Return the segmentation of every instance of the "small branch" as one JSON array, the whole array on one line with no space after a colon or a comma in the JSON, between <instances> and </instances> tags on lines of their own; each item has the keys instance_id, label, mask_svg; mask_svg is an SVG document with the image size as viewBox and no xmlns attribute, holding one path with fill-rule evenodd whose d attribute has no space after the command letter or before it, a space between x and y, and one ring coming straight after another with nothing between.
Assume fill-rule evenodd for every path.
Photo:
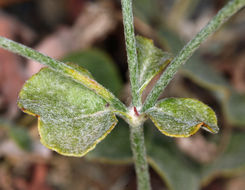
<instances>
[{"instance_id":1,"label":"small branch","mask_svg":"<svg viewBox=\"0 0 245 190\"><path fill-rule=\"evenodd\" d=\"M148 169L148 165L147 160L145 146L144 138L143 127L142 125L138 126L130 126L130 131L131 147L133 154L135 167L137 178L137 189L140 190L151 190L149 173Z\"/></svg>"},{"instance_id":2,"label":"small branch","mask_svg":"<svg viewBox=\"0 0 245 190\"><path fill-rule=\"evenodd\" d=\"M132 0L121 0L123 17L124 28L124 32L126 44L127 55L129 71L130 76L131 88L132 93L133 105L137 107L141 106L141 102L139 94L137 93L138 87L137 77L138 75L138 64L136 48L136 43L134 31L133 17L132 4Z\"/></svg>"},{"instance_id":3,"label":"small branch","mask_svg":"<svg viewBox=\"0 0 245 190\"><path fill-rule=\"evenodd\" d=\"M48 66L55 71L59 72L60 73L65 76L69 77L77 82L81 83L84 86L92 90L108 102L111 106L117 110L124 112L127 112L127 109L125 105L110 92L101 85L95 81L94 80L82 75L78 72L76 72L73 68L66 64L62 62L58 61L36 51L35 50L15 42L6 38L0 36L0 47L1 47L12 52L33 60L34 60L44 65Z\"/></svg>"},{"instance_id":4,"label":"small branch","mask_svg":"<svg viewBox=\"0 0 245 190\"><path fill-rule=\"evenodd\" d=\"M209 36L219 29L221 25L227 21L231 16L237 12L244 6L245 6L245 0L231 0L225 7L221 9L218 13L200 32L185 46L184 47L173 60L161 76L159 80L154 87L148 96L146 100L142 109L142 111L145 111L151 107L155 104L159 96L163 90L169 83L177 71L190 57L196 50L200 45L202 42L206 40L208 36Z\"/></svg>"}]
</instances>

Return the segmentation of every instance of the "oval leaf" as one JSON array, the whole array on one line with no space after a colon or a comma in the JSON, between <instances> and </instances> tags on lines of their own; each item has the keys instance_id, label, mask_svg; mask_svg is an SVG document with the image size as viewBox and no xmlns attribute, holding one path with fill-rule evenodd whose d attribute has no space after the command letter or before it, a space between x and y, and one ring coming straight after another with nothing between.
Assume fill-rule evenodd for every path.
<instances>
[{"instance_id":1,"label":"oval leaf","mask_svg":"<svg viewBox=\"0 0 245 190\"><path fill-rule=\"evenodd\" d=\"M18 106L25 112L37 116L39 121L39 131L41 138L41 142L47 147L61 154L71 156L82 156L95 147L98 142L99 142L113 129L117 122L115 115L109 110L108 103L97 94L71 79L60 74L48 68L44 68L37 74L27 81L19 95Z\"/></svg>"},{"instance_id":2,"label":"oval leaf","mask_svg":"<svg viewBox=\"0 0 245 190\"><path fill-rule=\"evenodd\" d=\"M166 98L156 104L156 106L148 110L147 113L148 115L160 131L164 134L168 136L177 137L188 137L192 135L198 131L200 127L208 131L213 133L217 133L218 129L216 116L213 110L209 107L201 102L197 100L186 98Z\"/></svg>"},{"instance_id":3,"label":"oval leaf","mask_svg":"<svg viewBox=\"0 0 245 190\"><path fill-rule=\"evenodd\" d=\"M137 51L139 66L139 74L138 78L139 86L139 92L142 93L145 88L154 77L159 73L169 64L172 57L169 53L163 51L155 47L152 41L152 40L139 36L136 37Z\"/></svg>"}]
</instances>

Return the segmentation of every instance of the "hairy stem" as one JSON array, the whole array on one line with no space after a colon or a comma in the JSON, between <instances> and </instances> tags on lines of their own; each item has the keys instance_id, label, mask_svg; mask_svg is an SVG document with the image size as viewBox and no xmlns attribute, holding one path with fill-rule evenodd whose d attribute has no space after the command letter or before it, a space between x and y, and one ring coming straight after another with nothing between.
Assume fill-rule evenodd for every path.
<instances>
[{"instance_id":1,"label":"hairy stem","mask_svg":"<svg viewBox=\"0 0 245 190\"><path fill-rule=\"evenodd\" d=\"M177 55L166 69L148 96L146 100L142 109L142 111L145 111L154 105L156 102L163 89L167 86L175 74L180 67L180 66L184 64L196 50L200 45L201 43L207 39L207 37L219 29L221 25L227 21L231 16L237 12L244 6L245 6L245 0L231 0L225 7L221 9L218 13L200 32L186 45L183 48Z\"/></svg>"},{"instance_id":2,"label":"hairy stem","mask_svg":"<svg viewBox=\"0 0 245 190\"><path fill-rule=\"evenodd\" d=\"M145 146L144 138L143 127L144 126L140 125L138 126L130 126L130 133L131 147L133 154L134 159L135 167L137 178L137 189L140 190L151 190L149 173L148 169L148 165L147 160Z\"/></svg>"},{"instance_id":3,"label":"hairy stem","mask_svg":"<svg viewBox=\"0 0 245 190\"><path fill-rule=\"evenodd\" d=\"M137 107L141 107L141 96L137 93L138 89L138 64L136 48L136 43L134 31L133 19L132 4L132 0L121 0L122 6L123 19L124 27L124 32L126 44L127 55L131 86L132 96L132 101L134 108L134 112L138 114ZM147 160L145 147L144 140L143 125L130 125L130 131L131 147L133 154L136 173L137 179L138 190L151 190L150 184L150 180Z\"/></svg>"},{"instance_id":4,"label":"hairy stem","mask_svg":"<svg viewBox=\"0 0 245 190\"><path fill-rule=\"evenodd\" d=\"M90 89L94 91L108 102L111 106L117 110L124 112L127 112L127 109L125 105L110 92L101 85L92 79L88 77L82 75L78 72L76 71L70 66L64 63L42 54L32 49L20 44L13 41L0 36L0 47L1 47L14 53L16 53L29 59L31 59L50 67L52 69L62 74L71 78L77 82L78 82Z\"/></svg>"},{"instance_id":5,"label":"hairy stem","mask_svg":"<svg viewBox=\"0 0 245 190\"><path fill-rule=\"evenodd\" d=\"M141 106L141 102L139 94L137 93L138 89L138 84L137 80L138 72L138 64L136 48L136 43L134 31L133 19L132 4L132 0L121 0L123 17L124 28L124 32L126 44L127 55L128 63L130 77L132 96L132 101L134 106L139 107Z\"/></svg>"}]
</instances>

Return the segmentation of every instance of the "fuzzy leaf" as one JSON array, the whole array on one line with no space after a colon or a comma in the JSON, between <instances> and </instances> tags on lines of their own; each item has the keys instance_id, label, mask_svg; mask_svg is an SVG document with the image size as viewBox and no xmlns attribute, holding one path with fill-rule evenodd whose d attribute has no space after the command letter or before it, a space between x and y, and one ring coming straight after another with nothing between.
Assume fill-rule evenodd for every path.
<instances>
[{"instance_id":1,"label":"fuzzy leaf","mask_svg":"<svg viewBox=\"0 0 245 190\"><path fill-rule=\"evenodd\" d=\"M190 62L183 67L182 72L185 76L191 79L191 80L199 85L212 91L216 97L220 100L222 104L222 108L225 114L227 119L231 124L243 127L245 126L245 116L244 118L245 111L244 106L245 108L245 95L237 93L228 82L220 73L216 71L207 64L205 64L197 55L192 58L193 62Z\"/></svg>"},{"instance_id":2,"label":"fuzzy leaf","mask_svg":"<svg viewBox=\"0 0 245 190\"><path fill-rule=\"evenodd\" d=\"M97 143L101 141L113 128L117 122L115 115L111 112L107 102L92 91L71 79L60 74L48 68L44 68L37 74L27 81L19 95L18 105L26 113L37 116L39 121L39 131L41 138L41 142L47 147L61 154L71 156L82 156L95 147ZM88 72L80 69L76 69L77 73L83 71L88 74Z\"/></svg>"},{"instance_id":3,"label":"fuzzy leaf","mask_svg":"<svg viewBox=\"0 0 245 190\"><path fill-rule=\"evenodd\" d=\"M213 92L213 93L218 99L222 104L222 108L229 123L242 127L245 127L245 108L244 110L245 104L245 94L238 94L224 77L216 69L205 63L201 57L200 52L197 51L183 67L180 71L186 77L187 77L200 86ZM170 46L171 52L177 53L185 45L181 41L179 37L172 31L170 31L166 28L162 28L159 32L160 36L162 36L162 42L166 42Z\"/></svg>"},{"instance_id":4,"label":"fuzzy leaf","mask_svg":"<svg viewBox=\"0 0 245 190\"><path fill-rule=\"evenodd\" d=\"M154 77L155 76L159 73L167 66L171 59L171 55L170 54L159 49L155 47L152 41L152 40L139 36L136 37L137 48L139 67L139 74L138 78L139 86L139 92L142 93L145 88Z\"/></svg>"},{"instance_id":5,"label":"fuzzy leaf","mask_svg":"<svg viewBox=\"0 0 245 190\"><path fill-rule=\"evenodd\" d=\"M132 162L132 156L130 146L129 133L129 129L128 125L125 121L121 120L119 120L118 126L109 134L105 140L99 144L98 145L95 149L86 155L86 158L98 161L105 161L111 163L125 163Z\"/></svg>"},{"instance_id":6,"label":"fuzzy leaf","mask_svg":"<svg viewBox=\"0 0 245 190\"><path fill-rule=\"evenodd\" d=\"M32 49L20 44L6 38L0 36L0 46L1 46L5 49L10 51L21 55L25 57L39 62L47 66L61 74L65 77L68 77L80 84L95 92L101 97L104 99L115 109L122 112L126 112L127 110L126 106L113 94L101 85L96 81L89 77L88 72L84 72L77 68L74 69L74 65L69 65L67 64L53 59Z\"/></svg>"},{"instance_id":7,"label":"fuzzy leaf","mask_svg":"<svg viewBox=\"0 0 245 190\"><path fill-rule=\"evenodd\" d=\"M200 101L188 98L166 98L156 104L156 106L148 110L147 112L150 118L160 131L164 134L168 136L177 137L188 137L192 135L198 131L200 127L208 131L213 133L217 133L218 129L216 116L213 110L206 105L201 102Z\"/></svg>"}]
</instances>

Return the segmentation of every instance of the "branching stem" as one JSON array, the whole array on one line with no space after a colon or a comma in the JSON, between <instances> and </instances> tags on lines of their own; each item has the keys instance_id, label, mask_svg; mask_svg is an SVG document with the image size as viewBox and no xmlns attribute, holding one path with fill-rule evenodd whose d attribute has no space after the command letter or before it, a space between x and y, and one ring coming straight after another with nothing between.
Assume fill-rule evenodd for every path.
<instances>
[{"instance_id":1,"label":"branching stem","mask_svg":"<svg viewBox=\"0 0 245 190\"><path fill-rule=\"evenodd\" d=\"M85 81L81 84L88 88L93 90L99 95L107 101L113 108L122 112L127 112L127 109L125 105L110 92L101 85L92 79L87 78L82 76L77 72L70 66L69 65L57 60L53 59L50 57L40 53L36 51L35 50L13 41L0 36L0 47L1 47L12 52L33 60L38 62L44 65L48 66L52 69L68 77L69 77L78 82L81 83L81 79Z\"/></svg>"},{"instance_id":2,"label":"branching stem","mask_svg":"<svg viewBox=\"0 0 245 190\"><path fill-rule=\"evenodd\" d=\"M132 0L121 0L122 4L123 18L128 62L129 66L133 103L133 110L129 116L128 114L128 110L125 105L106 89L95 81L85 76L82 76L70 66L62 62L53 59L25 46L2 37L0 37L0 47L21 55L25 57L39 62L50 67L52 69L79 82L83 85L94 91L108 102L117 112L116 113L129 120L130 126L130 130L131 148L133 153L137 178L138 190L151 190L146 152L145 147L143 128L143 123L145 119L142 113L154 105L163 89L167 86L181 65L183 65L207 37L216 31L224 22L245 5L245 0L232 0L222 9L219 12L193 39L182 49L167 68L157 83L148 96L142 109L143 110L138 110L141 106L141 96L137 93L139 84L137 80L139 75L135 36L134 31L132 5Z\"/></svg>"},{"instance_id":3,"label":"branching stem","mask_svg":"<svg viewBox=\"0 0 245 190\"><path fill-rule=\"evenodd\" d=\"M137 109L141 107L142 103L141 102L141 97L138 93L138 64L136 48L136 43L134 31L133 18L132 4L132 0L121 0L122 6L123 19L124 27L124 32L126 44L127 55L128 63L130 78L132 95L132 99L133 109L132 114L135 115L134 119L137 120L140 116ZM137 123L132 122L130 125L130 131L131 147L133 154L136 173L137 179L138 190L151 190L150 183L150 179L149 175L147 159L146 154L144 139L143 127L141 122Z\"/></svg>"},{"instance_id":4,"label":"branching stem","mask_svg":"<svg viewBox=\"0 0 245 190\"><path fill-rule=\"evenodd\" d=\"M200 32L186 45L183 48L177 55L166 69L148 96L145 102L141 111L143 112L152 107L156 102L158 98L163 90L169 83L179 68L187 61L200 45L202 42L206 40L208 36L209 36L219 29L221 25L227 21L230 17L238 11L244 6L245 6L245 0L231 0L225 7L221 9L218 13Z\"/></svg>"}]
</instances>

